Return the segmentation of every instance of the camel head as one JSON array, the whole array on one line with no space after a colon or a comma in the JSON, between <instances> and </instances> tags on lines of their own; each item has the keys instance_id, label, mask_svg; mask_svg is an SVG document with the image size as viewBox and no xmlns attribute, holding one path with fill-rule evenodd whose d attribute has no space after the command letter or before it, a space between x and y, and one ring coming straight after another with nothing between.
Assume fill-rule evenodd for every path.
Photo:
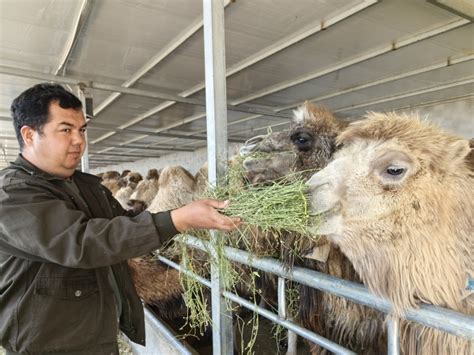
<instances>
[{"instance_id":1,"label":"camel head","mask_svg":"<svg viewBox=\"0 0 474 355\"><path fill-rule=\"evenodd\" d=\"M328 162L335 149L335 138L345 124L337 120L332 113L327 109L307 102L296 110L289 130L254 137L247 141L240 151L241 156L245 157L243 164L248 180L252 183L256 183L275 180L296 171L317 170L325 166Z\"/></svg>"},{"instance_id":2,"label":"camel head","mask_svg":"<svg viewBox=\"0 0 474 355\"><path fill-rule=\"evenodd\" d=\"M123 178L126 182L126 186L130 186L130 184L135 184L135 187L142 179L143 181L142 175L137 172L130 172Z\"/></svg>"},{"instance_id":3,"label":"camel head","mask_svg":"<svg viewBox=\"0 0 474 355\"><path fill-rule=\"evenodd\" d=\"M326 235L331 241L335 242L352 262L368 287L377 293L391 298L396 307L404 308L415 303L415 298L454 308L459 308L460 293L466 280L466 272L472 272L472 267L473 231L474 211L473 180L466 158L470 151L468 141L448 134L435 127L416 118L404 115L371 113L365 120L352 123L337 139L338 145L342 146L328 166L312 176L308 183L311 193L312 213L322 220L315 233ZM446 284L446 279L452 280L451 289ZM435 281L436 285L430 285L430 279ZM437 276L427 278L428 274Z\"/></svg>"}]
</instances>

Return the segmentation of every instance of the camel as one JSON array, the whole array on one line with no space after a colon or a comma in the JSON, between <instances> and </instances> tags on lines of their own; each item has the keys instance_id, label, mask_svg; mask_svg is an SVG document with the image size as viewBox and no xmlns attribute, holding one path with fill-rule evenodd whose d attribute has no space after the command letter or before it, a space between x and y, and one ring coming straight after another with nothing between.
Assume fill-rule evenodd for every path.
<instances>
[{"instance_id":1,"label":"camel","mask_svg":"<svg viewBox=\"0 0 474 355\"><path fill-rule=\"evenodd\" d=\"M147 174L146 178L144 180L140 181L130 197L130 200L135 200L142 201L145 208L149 206L156 195L158 191L159 187L159 178L160 172L156 169L150 169Z\"/></svg>"},{"instance_id":2,"label":"camel","mask_svg":"<svg viewBox=\"0 0 474 355\"><path fill-rule=\"evenodd\" d=\"M330 110L307 102L296 110L289 130L251 138L241 149L241 155L246 157L243 163L248 180L252 183L263 183L288 176L295 176L293 172L299 172L308 179L317 170L324 168L330 160L336 149L336 137L348 124L337 119ZM327 338L360 353L380 353L386 351L386 341L382 314L374 310L301 284L299 312L297 319L302 325ZM334 276L350 281L361 282L350 262L341 252L339 248L322 237L317 244L307 242L308 257L304 262L304 266ZM326 353L320 346L312 344L312 353ZM299 236L288 235L288 243Z\"/></svg>"},{"instance_id":3,"label":"camel","mask_svg":"<svg viewBox=\"0 0 474 355\"><path fill-rule=\"evenodd\" d=\"M195 180L193 175L186 169L180 166L170 166L162 169L158 181L159 188L158 191L147 210L153 213L169 210L181 207L194 200L194 190Z\"/></svg>"},{"instance_id":4,"label":"camel","mask_svg":"<svg viewBox=\"0 0 474 355\"><path fill-rule=\"evenodd\" d=\"M322 216L323 222L315 232L326 235L329 240L339 246L370 291L391 301L393 305L393 316L401 318L401 346L403 354L474 354L474 342L411 322L403 320L404 313L422 302L443 307L474 316L474 301L466 289L467 279L474 276L474 177L467 158L471 151L467 140L448 134L431 124L420 121L415 115L370 113L365 120L352 123L337 139L337 144L342 146L330 164L310 178L312 213Z\"/></svg>"},{"instance_id":5,"label":"camel","mask_svg":"<svg viewBox=\"0 0 474 355\"><path fill-rule=\"evenodd\" d=\"M135 172L128 172L126 176L122 178L120 182L122 186L118 191L113 194L115 198L121 205L126 211L128 208L128 202L135 189L140 181L142 181L142 177L139 173Z\"/></svg>"},{"instance_id":6,"label":"camel","mask_svg":"<svg viewBox=\"0 0 474 355\"><path fill-rule=\"evenodd\" d=\"M161 318L171 322L178 322L181 327L183 318L186 317L187 311L183 297L183 290L181 282L180 272L162 263L152 253L137 258L129 259L128 263L137 293L145 303L152 306L154 310ZM141 197L148 195L151 201L148 211L156 213L178 208L190 202L194 199L193 191L194 187L194 178L187 170L180 166L171 166L162 169L159 173L155 168L149 171L146 179L141 183L150 182L144 185L153 191L141 191ZM173 248L166 253L167 244L164 248L167 257L178 263L180 255L173 252ZM137 200L131 199L129 203L137 205Z\"/></svg>"},{"instance_id":7,"label":"camel","mask_svg":"<svg viewBox=\"0 0 474 355\"><path fill-rule=\"evenodd\" d=\"M102 184L114 194L123 186L120 180L121 178L120 173L116 171L107 171L109 172L105 172L102 176Z\"/></svg>"}]
</instances>

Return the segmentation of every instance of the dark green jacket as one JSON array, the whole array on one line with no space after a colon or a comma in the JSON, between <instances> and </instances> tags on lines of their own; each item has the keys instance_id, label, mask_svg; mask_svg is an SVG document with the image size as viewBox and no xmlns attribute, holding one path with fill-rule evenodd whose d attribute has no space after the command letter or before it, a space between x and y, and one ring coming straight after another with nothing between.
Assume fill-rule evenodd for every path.
<instances>
[{"instance_id":1,"label":"dark green jacket","mask_svg":"<svg viewBox=\"0 0 474 355\"><path fill-rule=\"evenodd\" d=\"M73 178L87 206L64 186L67 182L63 179L49 175L35 167L20 156L15 162L0 172L0 344L8 350L25 353L40 353L58 351L77 354L108 354L116 352L117 314L113 291L109 278L111 265L119 289L122 302L120 321L120 329L133 341L143 344L145 340L143 308L134 288L126 260L160 248L164 242L177 233L168 212L156 214L144 212L134 217L125 216L125 212L107 189L100 184L100 179L90 174L75 172Z\"/></svg>"}]
</instances>

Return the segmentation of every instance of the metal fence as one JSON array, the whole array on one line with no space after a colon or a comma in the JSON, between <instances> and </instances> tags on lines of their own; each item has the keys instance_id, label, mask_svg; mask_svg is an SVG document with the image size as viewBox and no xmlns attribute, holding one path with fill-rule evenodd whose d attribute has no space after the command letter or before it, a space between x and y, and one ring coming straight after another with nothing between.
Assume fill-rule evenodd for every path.
<instances>
[{"instance_id":1,"label":"metal fence","mask_svg":"<svg viewBox=\"0 0 474 355\"><path fill-rule=\"evenodd\" d=\"M290 270L279 261L271 258L259 258L245 251L229 247L224 247L226 258L235 262L255 268L278 276L278 315L234 294L226 291L222 292L222 296L264 317L296 334L337 354L353 354L354 352L300 326L286 317L285 284L285 280L290 280L345 298L349 300L375 309L390 315L392 308L391 302L370 293L366 287L356 283L347 281L312 270L300 267L294 267ZM406 319L458 336L474 340L474 317L443 308L421 303L420 308L407 310ZM400 345L399 340L399 320L395 317L390 317L387 325L388 345L388 354L399 354ZM191 236L187 236L181 240L188 245L206 252L213 249L210 243ZM182 268L177 264L165 258L160 256L160 261L193 277L206 286L212 288L211 282ZM213 327L218 327L217 332L225 331L219 328L219 323L213 323ZM229 348L229 344L222 344L221 349ZM232 338L226 340L232 343Z\"/></svg>"}]
</instances>

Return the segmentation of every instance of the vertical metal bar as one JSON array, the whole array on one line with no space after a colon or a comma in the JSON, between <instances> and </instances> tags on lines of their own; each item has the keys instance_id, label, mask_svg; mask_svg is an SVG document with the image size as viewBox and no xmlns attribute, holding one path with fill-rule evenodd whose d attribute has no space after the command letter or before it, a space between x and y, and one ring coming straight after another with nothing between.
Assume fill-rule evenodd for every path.
<instances>
[{"instance_id":1,"label":"vertical metal bar","mask_svg":"<svg viewBox=\"0 0 474 355\"><path fill-rule=\"evenodd\" d=\"M85 88L81 85L79 85L77 89L77 95L82 104L82 109L87 122L88 118L87 108L88 104L85 92ZM90 169L89 168L89 160L88 143L88 139L87 130L85 134L86 145L85 150L82 157L81 158L81 171L84 172L88 173Z\"/></svg>"},{"instance_id":2,"label":"vertical metal bar","mask_svg":"<svg viewBox=\"0 0 474 355\"><path fill-rule=\"evenodd\" d=\"M286 292L285 282L286 282L285 278L278 277L278 316L285 320L291 320L291 317L288 317L287 311ZM296 355L297 339L297 334L290 330L287 330L287 350L286 355Z\"/></svg>"},{"instance_id":3,"label":"vertical metal bar","mask_svg":"<svg viewBox=\"0 0 474 355\"><path fill-rule=\"evenodd\" d=\"M400 329L399 318L394 316L389 316L389 318L387 324L388 347L388 355L399 355L400 353Z\"/></svg>"},{"instance_id":4,"label":"vertical metal bar","mask_svg":"<svg viewBox=\"0 0 474 355\"><path fill-rule=\"evenodd\" d=\"M206 99L207 133L209 183L215 185L222 183L226 172L227 158L227 112L226 91L225 58L224 15L224 5L223 0L203 0L205 67ZM218 266L214 261L211 265L211 292L213 327L213 354L218 355L233 354L233 338L232 315L231 311L227 310L225 299L220 295L223 290L221 274ZM215 246L218 238L223 237L214 231L211 235ZM216 254L215 250L211 250L213 258Z\"/></svg>"},{"instance_id":5,"label":"vertical metal bar","mask_svg":"<svg viewBox=\"0 0 474 355\"><path fill-rule=\"evenodd\" d=\"M286 319L287 315L286 308L286 304L285 283L285 279L281 277L278 277L278 314L282 319Z\"/></svg>"},{"instance_id":6,"label":"vertical metal bar","mask_svg":"<svg viewBox=\"0 0 474 355\"><path fill-rule=\"evenodd\" d=\"M218 179L224 177L226 172L227 158L227 112L226 89L225 62L224 12L224 5L222 0L203 0L204 31L206 87L207 142L208 153L209 181L212 184L218 181Z\"/></svg>"}]
</instances>

